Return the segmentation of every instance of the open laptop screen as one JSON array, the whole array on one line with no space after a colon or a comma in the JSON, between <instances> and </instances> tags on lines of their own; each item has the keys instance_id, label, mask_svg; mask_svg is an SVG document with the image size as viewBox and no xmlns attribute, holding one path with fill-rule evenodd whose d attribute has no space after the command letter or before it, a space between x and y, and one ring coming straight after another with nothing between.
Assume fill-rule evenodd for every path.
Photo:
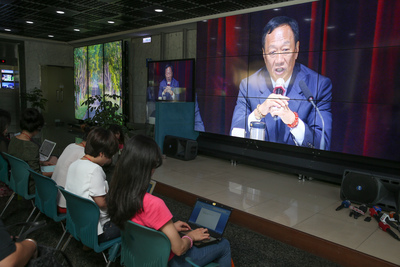
<instances>
[{"instance_id":1,"label":"open laptop screen","mask_svg":"<svg viewBox=\"0 0 400 267\"><path fill-rule=\"evenodd\" d=\"M40 156L42 161L43 160L47 160L50 156L56 144L55 142L50 141L46 139L45 139L42 144L39 150Z\"/></svg>"},{"instance_id":2,"label":"open laptop screen","mask_svg":"<svg viewBox=\"0 0 400 267\"><path fill-rule=\"evenodd\" d=\"M200 227L203 227L213 231L220 235L222 235L225 229L231 213L231 208L223 206L219 204L211 202L209 203L201 200L197 200L189 219L189 224L194 224Z\"/></svg>"}]
</instances>

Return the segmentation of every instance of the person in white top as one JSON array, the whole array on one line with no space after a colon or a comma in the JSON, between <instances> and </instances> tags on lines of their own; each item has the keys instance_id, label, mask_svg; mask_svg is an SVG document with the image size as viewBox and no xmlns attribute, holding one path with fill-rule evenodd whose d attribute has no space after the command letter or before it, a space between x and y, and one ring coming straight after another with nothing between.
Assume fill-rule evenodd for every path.
<instances>
[{"instance_id":1,"label":"person in white top","mask_svg":"<svg viewBox=\"0 0 400 267\"><path fill-rule=\"evenodd\" d=\"M85 148L85 155L71 164L68 170L65 188L68 191L80 196L94 201L100 208L100 215L98 227L99 243L101 243L115 238L120 236L120 231L107 217L107 212L106 195L108 191L108 184L106 180L106 175L102 168L102 166L109 163L114 154L118 152L118 142L112 131L100 127L91 130L88 136Z\"/></svg>"},{"instance_id":2,"label":"person in white top","mask_svg":"<svg viewBox=\"0 0 400 267\"><path fill-rule=\"evenodd\" d=\"M78 144L74 143L68 145L64 150L58 159L56 166L53 173L52 178L59 186L65 187L68 169L71 164L78 159L82 158L85 154L84 150L88 134L91 128L85 124L82 128L83 131L82 142ZM66 213L66 204L64 196L59 191L58 193L57 199L58 211L60 213Z\"/></svg>"}]
</instances>

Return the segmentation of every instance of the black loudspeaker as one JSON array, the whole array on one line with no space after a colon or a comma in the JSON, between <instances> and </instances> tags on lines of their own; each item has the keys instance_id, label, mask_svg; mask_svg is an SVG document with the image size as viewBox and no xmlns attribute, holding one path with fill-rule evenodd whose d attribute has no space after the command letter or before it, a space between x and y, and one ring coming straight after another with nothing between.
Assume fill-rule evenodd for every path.
<instances>
[{"instance_id":1,"label":"black loudspeaker","mask_svg":"<svg viewBox=\"0 0 400 267\"><path fill-rule=\"evenodd\" d=\"M167 135L164 140L163 149L163 153L167 155L168 156L183 160L191 160L196 158L197 154L198 146L197 141L189 139L173 136Z\"/></svg>"},{"instance_id":2,"label":"black loudspeaker","mask_svg":"<svg viewBox=\"0 0 400 267\"><path fill-rule=\"evenodd\" d=\"M359 204L365 204L368 206L376 205L387 211L398 211L400 204L400 178L386 177L380 175L350 170L345 170L343 176L341 185L340 198L343 200L348 200L351 202Z\"/></svg>"}]
</instances>

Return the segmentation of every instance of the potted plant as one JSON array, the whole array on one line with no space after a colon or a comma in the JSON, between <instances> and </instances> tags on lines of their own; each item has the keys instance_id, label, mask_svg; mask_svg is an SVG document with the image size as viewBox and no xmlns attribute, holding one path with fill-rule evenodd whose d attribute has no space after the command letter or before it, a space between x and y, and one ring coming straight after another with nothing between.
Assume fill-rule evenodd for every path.
<instances>
[{"instance_id":1,"label":"potted plant","mask_svg":"<svg viewBox=\"0 0 400 267\"><path fill-rule=\"evenodd\" d=\"M36 87L30 92L28 93L23 93L21 94L23 99L25 99L25 101L30 103L32 108L35 108L39 110L39 111L43 111L45 110L45 106L48 101L46 98L43 98L43 94L41 89Z\"/></svg>"},{"instance_id":2,"label":"potted plant","mask_svg":"<svg viewBox=\"0 0 400 267\"><path fill-rule=\"evenodd\" d=\"M97 125L101 126L105 128L109 128L109 126L115 124L120 125L124 132L127 133L128 131L127 127L124 124L126 116L119 111L120 106L114 101L122 97L117 95L113 95L105 94L104 97L97 95L90 96L90 97L80 105L87 105L90 113L94 111L94 115L90 118L86 118L83 122L89 125Z\"/></svg>"}]
</instances>

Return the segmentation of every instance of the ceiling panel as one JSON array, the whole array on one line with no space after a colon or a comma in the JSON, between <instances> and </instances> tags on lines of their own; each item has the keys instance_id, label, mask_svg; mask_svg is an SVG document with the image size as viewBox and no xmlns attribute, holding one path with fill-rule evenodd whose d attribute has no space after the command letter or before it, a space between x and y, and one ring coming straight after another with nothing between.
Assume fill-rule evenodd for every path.
<instances>
[{"instance_id":1,"label":"ceiling panel","mask_svg":"<svg viewBox=\"0 0 400 267\"><path fill-rule=\"evenodd\" d=\"M55 36L50 39L66 42L76 41L82 39L137 29L183 20L212 15L265 5L289 1L291 0L221 0L217 1L209 0L0 0L0 33L17 35L27 37L42 38L49 39L49 33ZM155 7L163 9L163 13L154 12ZM61 15L55 12L60 9L66 13ZM112 25L106 22L113 19L116 23ZM74 28L82 28L82 32L75 32ZM25 20L32 20L34 24L27 24Z\"/></svg>"}]
</instances>

